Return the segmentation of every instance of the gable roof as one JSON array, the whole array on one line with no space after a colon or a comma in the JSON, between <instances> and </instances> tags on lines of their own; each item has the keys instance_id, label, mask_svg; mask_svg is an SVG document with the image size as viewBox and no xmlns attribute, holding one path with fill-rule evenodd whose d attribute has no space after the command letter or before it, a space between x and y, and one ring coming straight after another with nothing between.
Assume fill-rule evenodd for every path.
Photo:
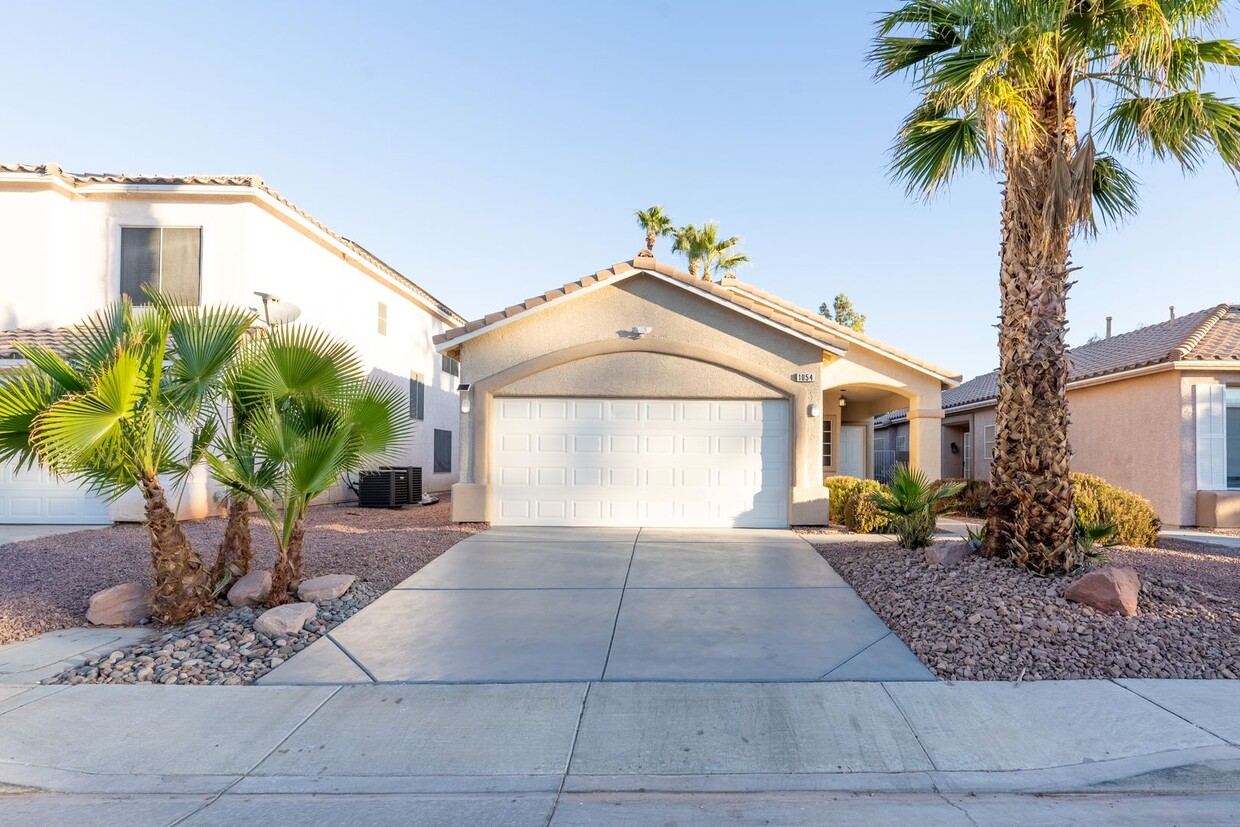
<instances>
[{"instance_id":1,"label":"gable roof","mask_svg":"<svg viewBox=\"0 0 1240 827\"><path fill-rule=\"evenodd\" d=\"M49 163L40 165L16 164L0 164L0 176L25 176L54 182L72 191L110 185L158 188L170 188L193 186L233 186L258 191L352 253L357 257L413 293L430 308L438 311L451 323L464 323L464 318L420 286L359 244L335 232L293 203L269 187L260 177L251 175L182 175L178 176L104 173L69 173L58 165Z\"/></svg>"},{"instance_id":2,"label":"gable roof","mask_svg":"<svg viewBox=\"0 0 1240 827\"><path fill-rule=\"evenodd\" d=\"M787 301L755 286L726 277L722 282L722 286L763 302L771 304L789 313L814 328L824 330L848 342L858 344L934 375L946 384L955 385L963 377L946 369L890 346L851 328L825 318L820 314Z\"/></svg>"},{"instance_id":3,"label":"gable roof","mask_svg":"<svg viewBox=\"0 0 1240 827\"><path fill-rule=\"evenodd\" d=\"M1069 382L1084 381L1153 365L1198 361L1240 361L1240 305L1223 304L1166 321L1069 349L1071 364ZM942 403L945 411L992 402L998 395L998 371L993 371L973 378L956 388L943 392Z\"/></svg>"},{"instance_id":4,"label":"gable roof","mask_svg":"<svg viewBox=\"0 0 1240 827\"><path fill-rule=\"evenodd\" d=\"M742 285L733 279L724 279L722 284L696 277L656 260L648 251L642 250L633 259L583 277L436 336L433 342L442 349L458 345L512 319L551 303L562 302L585 289L641 273L657 275L676 285L702 294L786 332L811 341L834 353L841 354L852 344L858 344L909 364L924 372L930 373L945 383L954 384L959 377L823 318L749 285Z\"/></svg>"},{"instance_id":5,"label":"gable roof","mask_svg":"<svg viewBox=\"0 0 1240 827\"><path fill-rule=\"evenodd\" d=\"M792 335L808 340L834 353L842 354L847 346L839 339L802 322L790 314L761 306L741 295L657 261L644 249L632 260L618 263L606 269L551 289L542 294L435 336L433 342L443 350L445 345L456 346L520 316L554 303L566 302L581 292L607 282L613 283L643 273L654 275L680 287L703 295Z\"/></svg>"}]
</instances>

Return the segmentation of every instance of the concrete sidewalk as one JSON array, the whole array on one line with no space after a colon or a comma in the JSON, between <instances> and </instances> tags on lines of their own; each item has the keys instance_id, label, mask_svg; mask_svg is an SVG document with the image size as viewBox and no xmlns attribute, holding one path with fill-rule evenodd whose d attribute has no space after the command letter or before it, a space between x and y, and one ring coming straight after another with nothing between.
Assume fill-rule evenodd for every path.
<instances>
[{"instance_id":1,"label":"concrete sidewalk","mask_svg":"<svg viewBox=\"0 0 1240 827\"><path fill-rule=\"evenodd\" d=\"M0 792L0 824L113 823L87 814L106 811L116 824L232 823L244 818L274 824L345 820L379 824L645 824L676 816L685 824L713 824L727 816L741 823L824 823L833 812L841 822L953 824L1027 822L1230 824L1240 800L1240 683L1128 680L1030 683L597 683L269 687L57 686L0 688ZM1143 807L1116 801L1120 793L1155 795ZM1024 798L1030 792L1067 798Z\"/></svg>"}]
</instances>

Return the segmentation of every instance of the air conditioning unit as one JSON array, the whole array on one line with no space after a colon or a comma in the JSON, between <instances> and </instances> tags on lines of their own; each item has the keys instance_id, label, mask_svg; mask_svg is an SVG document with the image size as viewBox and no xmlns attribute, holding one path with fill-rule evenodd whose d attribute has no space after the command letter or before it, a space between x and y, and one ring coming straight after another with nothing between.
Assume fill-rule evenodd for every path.
<instances>
[{"instance_id":1,"label":"air conditioning unit","mask_svg":"<svg viewBox=\"0 0 1240 827\"><path fill-rule=\"evenodd\" d=\"M392 471L404 476L407 481L408 498L405 502L412 504L418 503L423 496L422 473L422 467L383 467L379 471L384 472Z\"/></svg>"},{"instance_id":2,"label":"air conditioning unit","mask_svg":"<svg viewBox=\"0 0 1240 827\"><path fill-rule=\"evenodd\" d=\"M367 508L397 508L409 503L409 477L407 469L389 469L376 472L364 472L359 475L359 506Z\"/></svg>"}]
</instances>

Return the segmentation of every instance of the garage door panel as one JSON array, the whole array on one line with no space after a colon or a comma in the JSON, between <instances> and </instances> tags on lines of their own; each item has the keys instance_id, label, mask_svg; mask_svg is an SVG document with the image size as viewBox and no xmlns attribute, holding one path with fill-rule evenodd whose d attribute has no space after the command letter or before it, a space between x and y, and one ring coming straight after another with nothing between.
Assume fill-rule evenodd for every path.
<instances>
[{"instance_id":1,"label":"garage door panel","mask_svg":"<svg viewBox=\"0 0 1240 827\"><path fill-rule=\"evenodd\" d=\"M101 498L73 482L67 482L40 468L17 471L13 464L0 464L0 524L110 524L107 503Z\"/></svg>"},{"instance_id":2,"label":"garage door panel","mask_svg":"<svg viewBox=\"0 0 1240 827\"><path fill-rule=\"evenodd\" d=\"M526 400L509 398L497 400L493 463L492 513L497 524L746 526L781 527L787 526L788 482L788 405L777 400Z\"/></svg>"}]
</instances>

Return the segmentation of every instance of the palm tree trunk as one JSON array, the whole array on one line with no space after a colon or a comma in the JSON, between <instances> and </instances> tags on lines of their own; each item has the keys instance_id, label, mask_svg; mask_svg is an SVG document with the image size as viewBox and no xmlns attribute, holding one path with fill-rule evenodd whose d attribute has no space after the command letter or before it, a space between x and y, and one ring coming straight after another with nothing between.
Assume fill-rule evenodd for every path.
<instances>
[{"instance_id":1,"label":"palm tree trunk","mask_svg":"<svg viewBox=\"0 0 1240 827\"><path fill-rule=\"evenodd\" d=\"M155 585L150 601L153 618L168 624L179 624L205 613L212 605L207 575L199 555L194 551L167 502L164 490L156 475L144 475L141 480Z\"/></svg>"},{"instance_id":2,"label":"palm tree trunk","mask_svg":"<svg viewBox=\"0 0 1240 827\"><path fill-rule=\"evenodd\" d=\"M690 276L696 277L699 272L699 266L697 260L690 258L688 262L689 272Z\"/></svg>"},{"instance_id":3,"label":"palm tree trunk","mask_svg":"<svg viewBox=\"0 0 1240 827\"><path fill-rule=\"evenodd\" d=\"M234 493L228 500L228 516L224 534L210 573L210 581L217 586L225 581L225 577L232 580L247 574L252 564L252 542L249 518L249 498Z\"/></svg>"},{"instance_id":4,"label":"palm tree trunk","mask_svg":"<svg viewBox=\"0 0 1240 827\"><path fill-rule=\"evenodd\" d=\"M648 231L646 239L647 251L653 251L653 248L657 239L656 233L652 231Z\"/></svg>"},{"instance_id":5,"label":"palm tree trunk","mask_svg":"<svg viewBox=\"0 0 1240 827\"><path fill-rule=\"evenodd\" d=\"M1066 118L1061 116L1053 90L1034 105L1045 131L1034 147L1023 151L1010 147L1005 150L1006 179L1003 203L1001 269L1000 361L996 415L996 446L991 468L991 504L986 529L984 552L990 556L1002 556L1037 573L1067 572L1077 566L1070 476L1069 415L1065 389L1069 366L1065 341L1065 316L1070 270L1068 264L1071 222L1048 218L1046 207L1051 192L1056 155L1067 156L1075 146L1075 124L1069 107Z\"/></svg>"},{"instance_id":6,"label":"palm tree trunk","mask_svg":"<svg viewBox=\"0 0 1240 827\"><path fill-rule=\"evenodd\" d=\"M290 560L293 584L299 584L304 577L303 551L305 528L304 514L296 519L292 531L288 551Z\"/></svg>"}]
</instances>

